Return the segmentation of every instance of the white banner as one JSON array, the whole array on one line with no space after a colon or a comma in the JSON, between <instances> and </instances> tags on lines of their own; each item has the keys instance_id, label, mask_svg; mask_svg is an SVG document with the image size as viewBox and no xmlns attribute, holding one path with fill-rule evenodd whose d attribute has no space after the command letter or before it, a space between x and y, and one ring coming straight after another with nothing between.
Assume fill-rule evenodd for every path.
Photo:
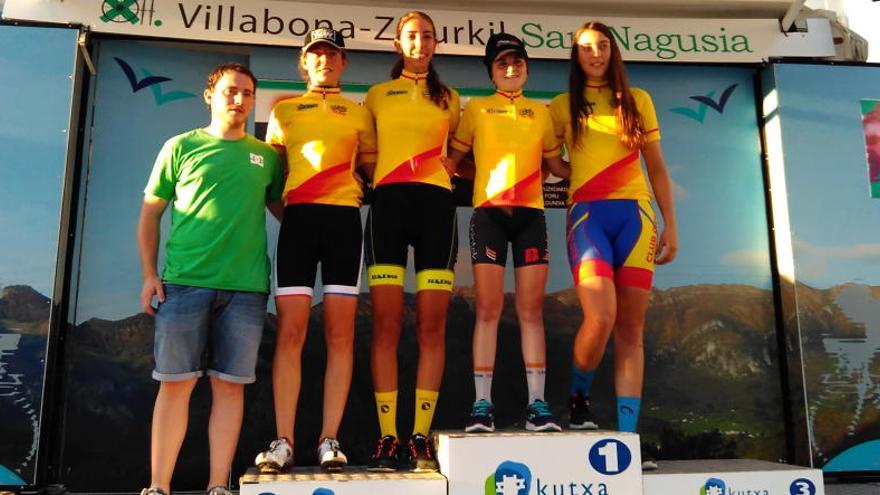
<instances>
[{"instance_id":1,"label":"white banner","mask_svg":"<svg viewBox=\"0 0 880 495\"><path fill-rule=\"evenodd\" d=\"M342 31L351 49L392 51L396 19L409 8L350 6L280 1L218 2L159 0L6 0L2 15L4 19L83 25L95 32L180 39L271 45L301 46L304 34L318 27L330 27ZM773 57L829 57L835 55L830 25L826 19L809 19L807 32L781 33L777 19L716 19L598 18L611 26L627 61L726 62L758 62ZM486 40L494 32L504 31L522 38L535 58L568 58L571 45L571 33L591 17L587 5L582 16L547 16L537 12L533 15L436 10L427 11L434 19L441 46L437 52L442 54L483 55Z\"/></svg>"}]
</instances>

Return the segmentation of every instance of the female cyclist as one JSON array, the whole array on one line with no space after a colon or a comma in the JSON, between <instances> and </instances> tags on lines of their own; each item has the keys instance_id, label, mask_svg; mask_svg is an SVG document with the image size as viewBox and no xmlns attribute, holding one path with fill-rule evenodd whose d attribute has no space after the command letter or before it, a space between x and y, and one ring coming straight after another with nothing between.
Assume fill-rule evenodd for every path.
<instances>
[{"instance_id":1,"label":"female cyclist","mask_svg":"<svg viewBox=\"0 0 880 495\"><path fill-rule=\"evenodd\" d=\"M618 45L608 27L598 22L587 22L576 32L570 58L569 92L556 97L550 105L557 136L564 140L570 155L571 167L567 229L569 259L584 318L575 338L570 396L570 427L574 429L598 428L590 408L590 389L594 373L604 353L609 337L613 333L618 430L635 432L640 408L644 370L643 329L655 264L672 262L677 252L677 233L670 181L661 150L658 123L651 98L644 90L630 87ZM659 236L651 201L652 189L662 216L663 229ZM644 159L648 182L643 175L640 158Z\"/></svg>"}]
</instances>

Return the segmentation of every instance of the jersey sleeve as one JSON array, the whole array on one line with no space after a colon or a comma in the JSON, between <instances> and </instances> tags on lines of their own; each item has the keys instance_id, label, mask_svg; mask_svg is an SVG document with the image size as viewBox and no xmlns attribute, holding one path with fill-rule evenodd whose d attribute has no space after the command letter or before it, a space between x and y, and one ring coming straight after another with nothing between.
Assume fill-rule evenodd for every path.
<instances>
[{"instance_id":1,"label":"jersey sleeve","mask_svg":"<svg viewBox=\"0 0 880 495\"><path fill-rule=\"evenodd\" d=\"M279 110L279 105L276 105L273 109L270 115L267 127L265 142L272 145L286 146L286 141L282 127L278 119L277 114Z\"/></svg>"},{"instance_id":2,"label":"jersey sleeve","mask_svg":"<svg viewBox=\"0 0 880 495\"><path fill-rule=\"evenodd\" d=\"M477 100L473 99L466 104L460 121L455 131L455 133L451 141L451 146L458 151L465 152L469 151L472 147L473 143L473 139L477 114L478 116Z\"/></svg>"},{"instance_id":3,"label":"jersey sleeve","mask_svg":"<svg viewBox=\"0 0 880 495\"><path fill-rule=\"evenodd\" d=\"M284 181L283 158L279 155L277 151L273 149L271 154L272 170L271 182L267 188L266 202L269 203L280 201L282 197L284 185Z\"/></svg>"},{"instance_id":4,"label":"jersey sleeve","mask_svg":"<svg viewBox=\"0 0 880 495\"><path fill-rule=\"evenodd\" d=\"M449 135L454 137L461 115L460 97L457 91L451 88L450 89L450 96L448 109L450 116Z\"/></svg>"},{"instance_id":5,"label":"jersey sleeve","mask_svg":"<svg viewBox=\"0 0 880 495\"><path fill-rule=\"evenodd\" d=\"M375 110L376 98L375 94L376 90L376 86L374 85L368 90L363 102L363 107L366 109L370 119L375 123L375 118L376 112Z\"/></svg>"},{"instance_id":6,"label":"jersey sleeve","mask_svg":"<svg viewBox=\"0 0 880 495\"><path fill-rule=\"evenodd\" d=\"M566 99L563 94L554 98L549 105L553 131L558 143L562 143L564 141L565 133L565 126L569 124L569 119L566 119L568 111L566 107Z\"/></svg>"},{"instance_id":7,"label":"jersey sleeve","mask_svg":"<svg viewBox=\"0 0 880 495\"><path fill-rule=\"evenodd\" d=\"M560 154L561 146L561 140L557 137L556 130L553 123L553 120L548 109L542 106L538 109L540 114L542 117L543 131L542 136L542 156L545 158L549 158L557 156Z\"/></svg>"},{"instance_id":8,"label":"jersey sleeve","mask_svg":"<svg viewBox=\"0 0 880 495\"><path fill-rule=\"evenodd\" d=\"M361 120L361 127L359 131L358 163L375 163L377 159L377 139L374 122L372 116L367 110L360 108Z\"/></svg>"},{"instance_id":9,"label":"jersey sleeve","mask_svg":"<svg viewBox=\"0 0 880 495\"><path fill-rule=\"evenodd\" d=\"M144 192L147 194L161 198L165 200L170 200L174 195L179 168L179 150L177 144L177 140L173 139L167 141L163 146L156 159Z\"/></svg>"},{"instance_id":10,"label":"jersey sleeve","mask_svg":"<svg viewBox=\"0 0 880 495\"><path fill-rule=\"evenodd\" d=\"M634 87L632 92L635 99L637 107L642 117L645 126L646 136L645 143L661 140L659 124L651 96L645 91Z\"/></svg>"}]
</instances>

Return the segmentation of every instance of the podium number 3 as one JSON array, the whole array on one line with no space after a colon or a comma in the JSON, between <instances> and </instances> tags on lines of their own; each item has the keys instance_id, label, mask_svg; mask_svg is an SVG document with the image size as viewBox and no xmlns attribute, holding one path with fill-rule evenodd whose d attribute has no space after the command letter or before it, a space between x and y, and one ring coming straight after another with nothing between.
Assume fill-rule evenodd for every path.
<instances>
[{"instance_id":1,"label":"podium number 3","mask_svg":"<svg viewBox=\"0 0 880 495\"><path fill-rule=\"evenodd\" d=\"M790 486L790 495L816 495L816 488L813 482L808 479L802 478L800 479L795 479Z\"/></svg>"}]
</instances>

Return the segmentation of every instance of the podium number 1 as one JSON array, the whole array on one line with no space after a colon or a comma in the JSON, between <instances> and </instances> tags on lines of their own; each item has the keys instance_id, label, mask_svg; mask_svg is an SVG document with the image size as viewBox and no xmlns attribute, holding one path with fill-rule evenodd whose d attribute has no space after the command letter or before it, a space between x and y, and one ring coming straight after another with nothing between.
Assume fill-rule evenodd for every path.
<instances>
[{"instance_id":1,"label":"podium number 1","mask_svg":"<svg viewBox=\"0 0 880 495\"><path fill-rule=\"evenodd\" d=\"M610 442L596 450L604 458L605 470L610 473L615 473L619 471L618 466L618 448L616 444Z\"/></svg>"},{"instance_id":2,"label":"podium number 1","mask_svg":"<svg viewBox=\"0 0 880 495\"><path fill-rule=\"evenodd\" d=\"M596 471L604 475L617 475L625 472L632 462L632 454L628 446L619 440L613 439L605 439L596 443L590 448L588 456L591 467Z\"/></svg>"}]
</instances>

